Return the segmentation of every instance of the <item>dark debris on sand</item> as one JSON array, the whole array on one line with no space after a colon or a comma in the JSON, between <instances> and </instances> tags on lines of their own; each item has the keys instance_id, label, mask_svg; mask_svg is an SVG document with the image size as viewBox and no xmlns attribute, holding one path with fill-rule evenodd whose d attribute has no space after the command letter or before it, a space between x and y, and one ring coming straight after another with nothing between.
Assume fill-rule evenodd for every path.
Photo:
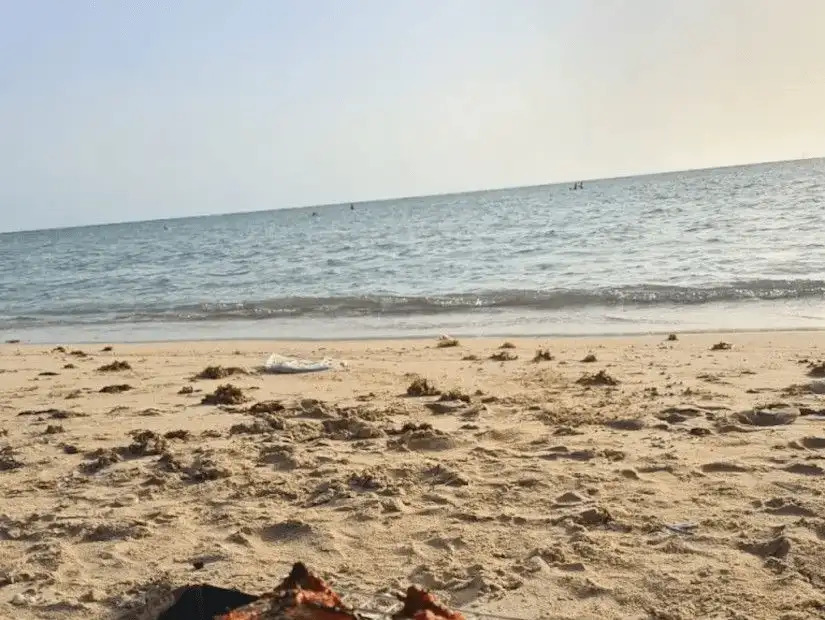
<instances>
[{"instance_id":1,"label":"dark debris on sand","mask_svg":"<svg viewBox=\"0 0 825 620\"><path fill-rule=\"evenodd\" d=\"M137 430L130 433L133 440L131 444L121 451L130 456L137 457L150 456L163 454L167 448L167 441L157 433L150 430Z\"/></svg>"},{"instance_id":2,"label":"dark debris on sand","mask_svg":"<svg viewBox=\"0 0 825 620\"><path fill-rule=\"evenodd\" d=\"M102 366L98 368L98 372L119 372L123 371L132 370L131 366L128 362L124 361L114 361L110 363Z\"/></svg>"},{"instance_id":3,"label":"dark debris on sand","mask_svg":"<svg viewBox=\"0 0 825 620\"><path fill-rule=\"evenodd\" d=\"M201 404L206 405L238 405L247 401L247 397L243 393L241 389L231 384L226 384L217 387L214 392L206 395L202 399Z\"/></svg>"},{"instance_id":4,"label":"dark debris on sand","mask_svg":"<svg viewBox=\"0 0 825 620\"><path fill-rule=\"evenodd\" d=\"M429 381L425 378L421 377L416 377L407 388L406 393L408 397L414 397L435 396L440 394L440 391Z\"/></svg>"},{"instance_id":5,"label":"dark debris on sand","mask_svg":"<svg viewBox=\"0 0 825 620\"><path fill-rule=\"evenodd\" d=\"M193 394L195 390L192 386L183 386L177 393L177 394L182 395L188 395Z\"/></svg>"},{"instance_id":6,"label":"dark debris on sand","mask_svg":"<svg viewBox=\"0 0 825 620\"><path fill-rule=\"evenodd\" d=\"M721 341L711 346L710 350L713 351L729 350L732 349L732 344L722 341Z\"/></svg>"},{"instance_id":7,"label":"dark debris on sand","mask_svg":"<svg viewBox=\"0 0 825 620\"><path fill-rule=\"evenodd\" d=\"M825 378L825 362L818 361L816 362L809 362L808 367L808 376L816 378Z\"/></svg>"},{"instance_id":8,"label":"dark debris on sand","mask_svg":"<svg viewBox=\"0 0 825 620\"><path fill-rule=\"evenodd\" d=\"M536 363L544 361L553 361L554 357L549 350L545 349L538 349L536 352L532 361Z\"/></svg>"},{"instance_id":9,"label":"dark debris on sand","mask_svg":"<svg viewBox=\"0 0 825 620\"><path fill-rule=\"evenodd\" d=\"M116 394L125 392L134 389L131 385L125 384L116 384L110 385L101 388L100 393L111 394Z\"/></svg>"},{"instance_id":10,"label":"dark debris on sand","mask_svg":"<svg viewBox=\"0 0 825 620\"><path fill-rule=\"evenodd\" d=\"M385 431L387 435L402 435L411 432L433 430L433 426L428 423L421 423L419 424L408 422L398 429L386 429Z\"/></svg>"},{"instance_id":11,"label":"dark debris on sand","mask_svg":"<svg viewBox=\"0 0 825 620\"><path fill-rule=\"evenodd\" d=\"M83 351L81 350L73 350L69 355L80 358L85 358L89 356Z\"/></svg>"},{"instance_id":12,"label":"dark debris on sand","mask_svg":"<svg viewBox=\"0 0 825 620\"><path fill-rule=\"evenodd\" d=\"M5 446L0 449L0 471L11 471L23 467L24 463L17 459L14 449L10 446Z\"/></svg>"},{"instance_id":13,"label":"dark debris on sand","mask_svg":"<svg viewBox=\"0 0 825 620\"><path fill-rule=\"evenodd\" d=\"M113 351L113 347L111 346L106 346L101 349L102 352L111 352Z\"/></svg>"},{"instance_id":14,"label":"dark debris on sand","mask_svg":"<svg viewBox=\"0 0 825 620\"><path fill-rule=\"evenodd\" d=\"M248 408L248 413L253 415L270 414L281 413L287 408L279 401L269 400L271 401L263 401L255 403Z\"/></svg>"},{"instance_id":15,"label":"dark debris on sand","mask_svg":"<svg viewBox=\"0 0 825 620\"><path fill-rule=\"evenodd\" d=\"M215 366L209 366L205 368L194 377L195 380L218 380L237 375L248 375L247 371L238 367L224 367L217 365Z\"/></svg>"},{"instance_id":16,"label":"dark debris on sand","mask_svg":"<svg viewBox=\"0 0 825 620\"><path fill-rule=\"evenodd\" d=\"M672 333L668 335L666 339L668 341L677 341L678 339L677 335L674 333Z\"/></svg>"},{"instance_id":17,"label":"dark debris on sand","mask_svg":"<svg viewBox=\"0 0 825 620\"><path fill-rule=\"evenodd\" d=\"M438 341L437 344L437 348L448 348L461 346L458 340L453 338L446 338Z\"/></svg>"},{"instance_id":18,"label":"dark debris on sand","mask_svg":"<svg viewBox=\"0 0 825 620\"><path fill-rule=\"evenodd\" d=\"M581 361L581 363L593 363L597 362L597 357L592 353L588 353Z\"/></svg>"},{"instance_id":19,"label":"dark debris on sand","mask_svg":"<svg viewBox=\"0 0 825 620\"><path fill-rule=\"evenodd\" d=\"M471 403L471 395L464 393L457 389L453 389L446 392L442 393L437 401L443 402L456 401L460 401L466 403Z\"/></svg>"},{"instance_id":20,"label":"dark debris on sand","mask_svg":"<svg viewBox=\"0 0 825 620\"><path fill-rule=\"evenodd\" d=\"M611 376L604 370L601 370L594 374L586 373L576 381L576 384L589 387L615 386L619 384L619 381Z\"/></svg>"},{"instance_id":21,"label":"dark debris on sand","mask_svg":"<svg viewBox=\"0 0 825 620\"><path fill-rule=\"evenodd\" d=\"M38 410L28 410L22 411L17 414L19 416L45 416L51 419L61 420L62 419L67 419L77 417L85 417L85 414L73 412L65 410L53 408Z\"/></svg>"},{"instance_id":22,"label":"dark debris on sand","mask_svg":"<svg viewBox=\"0 0 825 620\"><path fill-rule=\"evenodd\" d=\"M507 341L501 344L499 348L500 349L514 349L517 347L511 342Z\"/></svg>"},{"instance_id":23,"label":"dark debris on sand","mask_svg":"<svg viewBox=\"0 0 825 620\"><path fill-rule=\"evenodd\" d=\"M88 460L80 464L79 468L81 472L88 474L93 474L99 472L108 467L122 460L119 454L114 449L99 449L85 455Z\"/></svg>"},{"instance_id":24,"label":"dark debris on sand","mask_svg":"<svg viewBox=\"0 0 825 620\"><path fill-rule=\"evenodd\" d=\"M136 430L129 433L132 440L130 444L114 448L101 448L85 454L86 459L79 467L80 471L87 474L93 474L99 472L108 467L125 459L139 458L151 456L167 456L167 442L166 438L151 430Z\"/></svg>"},{"instance_id":25,"label":"dark debris on sand","mask_svg":"<svg viewBox=\"0 0 825 620\"><path fill-rule=\"evenodd\" d=\"M501 351L494 353L489 358L494 361L504 362L509 361L514 361L518 359L518 356L512 353L508 350L501 350Z\"/></svg>"}]
</instances>

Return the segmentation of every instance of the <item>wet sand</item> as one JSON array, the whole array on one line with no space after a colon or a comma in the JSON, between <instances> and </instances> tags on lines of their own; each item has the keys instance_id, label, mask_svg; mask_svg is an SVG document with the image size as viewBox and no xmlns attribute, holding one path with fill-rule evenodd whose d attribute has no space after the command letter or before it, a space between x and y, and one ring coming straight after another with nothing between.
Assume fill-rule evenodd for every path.
<instances>
[{"instance_id":1,"label":"wet sand","mask_svg":"<svg viewBox=\"0 0 825 620\"><path fill-rule=\"evenodd\" d=\"M825 386L818 383L816 362L825 358L825 333L807 332L601 339L513 340L514 348L500 348L502 340L468 340L447 348L433 340L308 343L241 342L90 346L54 350L50 347L0 344L0 617L80 619L128 616L148 590L203 581L259 593L276 584L294 561L303 560L353 600L415 583L430 587L455 606L528 619L537 618L822 618L825 608ZM348 367L310 375L266 375L257 370L274 350L284 355L345 360ZM243 369L244 373L218 379L192 379L206 366ZM407 395L413 383L432 395ZM551 358L533 361L540 348ZM732 347L711 349L721 340Z\"/></svg>"}]
</instances>

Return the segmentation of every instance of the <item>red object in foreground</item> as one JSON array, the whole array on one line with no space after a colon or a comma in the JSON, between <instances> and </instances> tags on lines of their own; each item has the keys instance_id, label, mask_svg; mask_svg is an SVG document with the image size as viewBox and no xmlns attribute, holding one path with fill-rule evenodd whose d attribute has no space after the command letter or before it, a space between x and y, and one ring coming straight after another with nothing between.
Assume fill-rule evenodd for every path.
<instances>
[{"instance_id":1,"label":"red object in foreground","mask_svg":"<svg viewBox=\"0 0 825 620\"><path fill-rule=\"evenodd\" d=\"M296 563L289 575L272 593L266 594L256 601L214 618L219 620L362 620L358 613L345 605L340 597L321 579L313 574L301 563ZM432 594L419 588L410 587L401 601L405 604L401 610L392 616L394 620L465 620L463 616L440 605Z\"/></svg>"},{"instance_id":2,"label":"red object in foreground","mask_svg":"<svg viewBox=\"0 0 825 620\"><path fill-rule=\"evenodd\" d=\"M411 585L408 589L405 596L401 600L404 604L403 608L392 617L397 620L405 619L420 620L466 620L461 613L450 610L438 602L434 595L427 591Z\"/></svg>"},{"instance_id":3,"label":"red object in foreground","mask_svg":"<svg viewBox=\"0 0 825 620\"><path fill-rule=\"evenodd\" d=\"M314 575L301 563L296 563L287 577L273 592L262 596L259 600L218 617L214 620L278 620L286 618L298 620L357 620L355 612L345 607L340 597L321 579Z\"/></svg>"}]
</instances>

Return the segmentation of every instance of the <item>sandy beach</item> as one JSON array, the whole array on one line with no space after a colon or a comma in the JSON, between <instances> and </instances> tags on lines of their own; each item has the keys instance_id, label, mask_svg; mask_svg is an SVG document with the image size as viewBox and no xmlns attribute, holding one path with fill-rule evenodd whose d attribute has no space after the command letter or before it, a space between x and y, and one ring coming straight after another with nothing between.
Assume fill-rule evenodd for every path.
<instances>
[{"instance_id":1,"label":"sandy beach","mask_svg":"<svg viewBox=\"0 0 825 620\"><path fill-rule=\"evenodd\" d=\"M825 402L824 332L695 335L549 340L472 340L443 348L438 341L248 342L73 346L0 345L0 618L127 618L147 592L189 582L228 585L258 594L274 586L297 559L319 572L354 603L416 583L431 588L453 606L518 618L754 618L800 620L825 615ZM346 367L313 374L285 376L258 372L273 352L289 356L346 361ZM221 378L195 378L208 366L239 370Z\"/></svg>"}]
</instances>

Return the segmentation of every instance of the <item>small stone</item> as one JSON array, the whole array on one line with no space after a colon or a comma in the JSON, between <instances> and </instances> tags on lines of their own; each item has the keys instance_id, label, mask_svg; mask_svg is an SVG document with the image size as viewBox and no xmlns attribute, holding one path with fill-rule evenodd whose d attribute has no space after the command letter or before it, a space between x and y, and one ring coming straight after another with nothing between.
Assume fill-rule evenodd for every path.
<instances>
[{"instance_id":1,"label":"small stone","mask_svg":"<svg viewBox=\"0 0 825 620\"><path fill-rule=\"evenodd\" d=\"M548 564L538 555L533 555L525 561L525 569L529 572L535 573L544 571L548 569Z\"/></svg>"},{"instance_id":2,"label":"small stone","mask_svg":"<svg viewBox=\"0 0 825 620\"><path fill-rule=\"evenodd\" d=\"M29 596L22 593L17 593L10 600L11 604L19 607L28 606L32 605L34 602L33 598Z\"/></svg>"},{"instance_id":3,"label":"small stone","mask_svg":"<svg viewBox=\"0 0 825 620\"><path fill-rule=\"evenodd\" d=\"M400 499L396 498L392 498L382 502L382 507L384 512L388 513L397 514L405 512L406 506Z\"/></svg>"}]
</instances>

